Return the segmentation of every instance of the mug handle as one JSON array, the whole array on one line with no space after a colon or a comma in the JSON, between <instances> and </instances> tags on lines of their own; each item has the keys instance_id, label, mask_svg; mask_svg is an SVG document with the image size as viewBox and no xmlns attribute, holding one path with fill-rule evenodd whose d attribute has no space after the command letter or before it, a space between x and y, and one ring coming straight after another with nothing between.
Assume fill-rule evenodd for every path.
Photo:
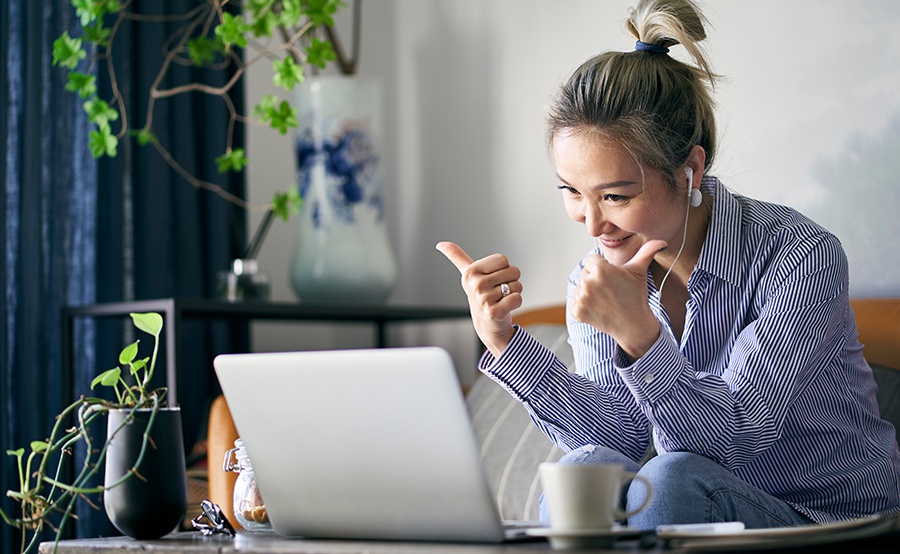
<instances>
[{"instance_id":1,"label":"mug handle","mask_svg":"<svg viewBox=\"0 0 900 554\"><path fill-rule=\"evenodd\" d=\"M641 505L630 511L621 510L617 507L615 510L617 518L621 519L630 517L638 513L647 507L653 496L653 489L651 483L646 478L635 473L628 472L623 475L623 482L629 480L638 480L642 482L647 491L645 498Z\"/></svg>"}]
</instances>

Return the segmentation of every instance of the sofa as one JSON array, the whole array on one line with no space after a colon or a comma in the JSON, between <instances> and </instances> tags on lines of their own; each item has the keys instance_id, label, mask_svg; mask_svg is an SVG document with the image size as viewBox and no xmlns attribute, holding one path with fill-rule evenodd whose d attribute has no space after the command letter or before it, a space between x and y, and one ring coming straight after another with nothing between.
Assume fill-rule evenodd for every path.
<instances>
[{"instance_id":1,"label":"sofa","mask_svg":"<svg viewBox=\"0 0 900 554\"><path fill-rule=\"evenodd\" d=\"M541 492L537 472L538 464L547 461L556 461L563 453L535 427L524 408L498 385L489 379L480 376L466 395L476 436L482 448L482 454L489 481L496 495L498 507L504 519L538 519L538 499ZM852 299L852 304L865 357L871 366L878 386L878 401L882 416L900 430L900 298ZM208 423L208 497L221 506L231 521L235 520L231 511L231 495L236 474L222 471L222 458L238 436L224 399L220 397L213 402ZM565 306L559 305L520 312L514 321L526 328L543 344L552 350L570 367L574 366L572 352L566 340Z\"/></svg>"}]
</instances>

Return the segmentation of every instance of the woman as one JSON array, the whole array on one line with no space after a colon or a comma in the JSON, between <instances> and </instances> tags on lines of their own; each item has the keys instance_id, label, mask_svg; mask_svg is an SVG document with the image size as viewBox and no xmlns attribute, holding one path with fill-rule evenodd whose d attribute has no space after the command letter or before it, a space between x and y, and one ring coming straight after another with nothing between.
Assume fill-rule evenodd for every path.
<instances>
[{"instance_id":1,"label":"woman","mask_svg":"<svg viewBox=\"0 0 900 554\"><path fill-rule=\"evenodd\" d=\"M628 28L637 40L635 52L608 52L585 62L559 91L548 115L548 141L568 216L584 225L599 246L572 271L568 288L568 330L577 363L574 374L523 330L511 324L511 312L522 305L520 273L502 254L474 261L456 244L444 242L437 246L460 270L476 330L487 349L479 368L524 403L539 427L567 452L562 463L619 463L647 478L655 488L650 507L629 519L628 525L650 530L661 524L741 520L749 528L824 523L871 514L900 512L900 456L893 427L879 418L872 372L863 358L849 301L847 259L837 238L792 209L735 195L708 172L715 156L715 125L710 92L714 77L697 44L705 38L702 14L690 0L642 0L628 19ZM638 484L626 491L626 506L639 506L646 492ZM667 53L676 44L686 49L695 65L678 62Z\"/></svg>"}]
</instances>

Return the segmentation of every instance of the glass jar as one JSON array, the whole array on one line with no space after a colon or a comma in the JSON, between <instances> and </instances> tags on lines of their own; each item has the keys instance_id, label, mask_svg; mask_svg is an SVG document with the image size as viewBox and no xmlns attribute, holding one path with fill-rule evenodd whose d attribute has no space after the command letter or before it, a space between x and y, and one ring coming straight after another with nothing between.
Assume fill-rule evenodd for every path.
<instances>
[{"instance_id":1,"label":"glass jar","mask_svg":"<svg viewBox=\"0 0 900 554\"><path fill-rule=\"evenodd\" d=\"M232 271L219 271L217 275L217 295L220 300L231 302L246 302L257 301L264 302L269 300L270 294L270 277L268 273L258 269L258 263L256 259L234 259L232 265Z\"/></svg>"},{"instance_id":2,"label":"glass jar","mask_svg":"<svg viewBox=\"0 0 900 554\"><path fill-rule=\"evenodd\" d=\"M268 518L265 504L259 492L251 463L242 439L238 438L234 443L235 447L226 452L223 466L223 470L238 473L233 492L233 512L238 523L245 530L249 532L269 532L273 530Z\"/></svg>"}]
</instances>

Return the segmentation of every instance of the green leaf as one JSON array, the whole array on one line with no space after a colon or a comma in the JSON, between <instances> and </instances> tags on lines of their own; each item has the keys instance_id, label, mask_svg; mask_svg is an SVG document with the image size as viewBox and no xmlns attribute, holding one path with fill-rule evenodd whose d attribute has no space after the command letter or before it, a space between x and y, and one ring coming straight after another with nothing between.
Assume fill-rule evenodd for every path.
<instances>
[{"instance_id":1,"label":"green leaf","mask_svg":"<svg viewBox=\"0 0 900 554\"><path fill-rule=\"evenodd\" d=\"M224 173L229 171L240 172L243 168L248 163L248 159L243 148L235 148L237 149L230 150L215 159L218 165L218 169L219 173Z\"/></svg>"},{"instance_id":2,"label":"green leaf","mask_svg":"<svg viewBox=\"0 0 900 554\"><path fill-rule=\"evenodd\" d=\"M72 0L71 3L80 19L82 27L86 27L91 21L101 20L106 13L115 13L121 10L122 6L120 5L119 0Z\"/></svg>"},{"instance_id":3,"label":"green leaf","mask_svg":"<svg viewBox=\"0 0 900 554\"><path fill-rule=\"evenodd\" d=\"M149 357L137 361L130 366L130 374L136 378L138 378L139 373L147 367L150 358Z\"/></svg>"},{"instance_id":4,"label":"green leaf","mask_svg":"<svg viewBox=\"0 0 900 554\"><path fill-rule=\"evenodd\" d=\"M297 110L291 106L288 102L283 100L278 104L278 98L273 95L265 95L254 109L254 115L260 116L261 121L268 124L282 134L286 134L288 129L298 125L297 117Z\"/></svg>"},{"instance_id":5,"label":"green leaf","mask_svg":"<svg viewBox=\"0 0 900 554\"><path fill-rule=\"evenodd\" d=\"M109 125L105 123L103 125L99 125L97 130L90 131L89 136L89 147L93 156L96 158L105 155L109 157L116 157L117 151L118 139L110 132Z\"/></svg>"},{"instance_id":6,"label":"green leaf","mask_svg":"<svg viewBox=\"0 0 900 554\"><path fill-rule=\"evenodd\" d=\"M199 36L188 41L188 54L194 65L198 67L210 62L214 61L215 57L217 42L207 37Z\"/></svg>"},{"instance_id":7,"label":"green leaf","mask_svg":"<svg viewBox=\"0 0 900 554\"><path fill-rule=\"evenodd\" d=\"M71 4L75 8L77 17L78 15L82 26L86 26L90 23L98 18L100 14L98 12L95 5L96 3L91 0L72 0Z\"/></svg>"},{"instance_id":8,"label":"green leaf","mask_svg":"<svg viewBox=\"0 0 900 554\"><path fill-rule=\"evenodd\" d=\"M261 7L259 12L252 11L250 27L254 37L270 37L280 22L278 16L270 9L266 11ZM263 2L271 5L272 0L267 0Z\"/></svg>"},{"instance_id":9,"label":"green leaf","mask_svg":"<svg viewBox=\"0 0 900 554\"><path fill-rule=\"evenodd\" d=\"M275 86L282 87L287 90L292 90L295 85L302 83L304 79L304 75L302 66L296 64L292 57L288 56L282 60L277 60L273 62L273 72L274 70L273 82Z\"/></svg>"},{"instance_id":10,"label":"green leaf","mask_svg":"<svg viewBox=\"0 0 900 554\"><path fill-rule=\"evenodd\" d=\"M98 384L109 387L114 387L118 382L120 378L121 372L120 368L116 367L108 370L95 377L91 384L92 391Z\"/></svg>"},{"instance_id":11,"label":"green leaf","mask_svg":"<svg viewBox=\"0 0 900 554\"><path fill-rule=\"evenodd\" d=\"M139 340L127 346L120 352L119 359L120 364L124 365L132 363L136 356L138 352L138 346L140 341Z\"/></svg>"},{"instance_id":12,"label":"green leaf","mask_svg":"<svg viewBox=\"0 0 900 554\"><path fill-rule=\"evenodd\" d=\"M303 5L306 0L282 0L281 5L281 12L279 24L287 28L291 28L299 24L306 12Z\"/></svg>"},{"instance_id":13,"label":"green leaf","mask_svg":"<svg viewBox=\"0 0 900 554\"><path fill-rule=\"evenodd\" d=\"M84 111L88 114L89 120L101 127L105 124L108 128L108 122L117 120L119 116L119 112L110 107L107 102L94 96L85 102L83 106Z\"/></svg>"},{"instance_id":14,"label":"green leaf","mask_svg":"<svg viewBox=\"0 0 900 554\"><path fill-rule=\"evenodd\" d=\"M87 56L86 52L82 47L82 40L73 38L68 35L68 32L65 32L53 42L53 52L52 65L56 66L60 65L72 70L77 66L79 62Z\"/></svg>"},{"instance_id":15,"label":"green leaf","mask_svg":"<svg viewBox=\"0 0 900 554\"><path fill-rule=\"evenodd\" d=\"M215 27L214 31L215 35L225 44L226 48L233 44L241 48L247 47L247 40L245 35L250 29L250 25L246 23L242 17L233 15L227 12L223 12L221 23Z\"/></svg>"},{"instance_id":16,"label":"green leaf","mask_svg":"<svg viewBox=\"0 0 900 554\"><path fill-rule=\"evenodd\" d=\"M9 455L21 458L24 454L24 448L18 448L20 449L12 450L8 450L5 452Z\"/></svg>"},{"instance_id":17,"label":"green leaf","mask_svg":"<svg viewBox=\"0 0 900 554\"><path fill-rule=\"evenodd\" d=\"M286 192L276 192L273 198L272 203L274 216L280 218L285 221L288 221L292 213L296 213L302 205L302 200L295 186L290 186Z\"/></svg>"},{"instance_id":18,"label":"green leaf","mask_svg":"<svg viewBox=\"0 0 900 554\"><path fill-rule=\"evenodd\" d=\"M337 10L345 5L342 0L302 0L306 5L306 13L313 25L321 25L334 26L334 21L333 16Z\"/></svg>"},{"instance_id":19,"label":"green leaf","mask_svg":"<svg viewBox=\"0 0 900 554\"><path fill-rule=\"evenodd\" d=\"M49 448L50 444L44 441L33 441L29 444L34 452L39 453L43 452Z\"/></svg>"},{"instance_id":20,"label":"green leaf","mask_svg":"<svg viewBox=\"0 0 900 554\"><path fill-rule=\"evenodd\" d=\"M149 361L149 358L144 358L133 363L131 369L131 374L135 375L146 366Z\"/></svg>"},{"instance_id":21,"label":"green leaf","mask_svg":"<svg viewBox=\"0 0 900 554\"><path fill-rule=\"evenodd\" d=\"M135 131L132 133L135 138L137 142L140 146L145 146L156 141L156 139L152 132L149 128L143 128L138 131Z\"/></svg>"},{"instance_id":22,"label":"green leaf","mask_svg":"<svg viewBox=\"0 0 900 554\"><path fill-rule=\"evenodd\" d=\"M134 324L138 329L158 338L159 335L163 326L163 319L161 315L154 312L148 313L129 313L132 319Z\"/></svg>"},{"instance_id":23,"label":"green leaf","mask_svg":"<svg viewBox=\"0 0 900 554\"><path fill-rule=\"evenodd\" d=\"M102 21L97 21L95 24L86 26L82 29L84 30L83 38L89 42L97 45L105 47L109 44L108 40L111 32L109 28L103 26Z\"/></svg>"},{"instance_id":24,"label":"green leaf","mask_svg":"<svg viewBox=\"0 0 900 554\"><path fill-rule=\"evenodd\" d=\"M324 69L329 61L333 61L337 59L336 53L334 51L331 42L317 38L313 38L310 44L306 49L307 59L308 63L312 64Z\"/></svg>"},{"instance_id":25,"label":"green leaf","mask_svg":"<svg viewBox=\"0 0 900 554\"><path fill-rule=\"evenodd\" d=\"M265 117L265 114L271 110L274 110L279 98L274 95L269 94L263 96L258 104L254 108L253 114L261 118Z\"/></svg>"},{"instance_id":26,"label":"green leaf","mask_svg":"<svg viewBox=\"0 0 900 554\"><path fill-rule=\"evenodd\" d=\"M70 92L77 93L81 98L85 99L95 94L97 89L95 76L75 71L68 72L68 81L65 88Z\"/></svg>"},{"instance_id":27,"label":"green leaf","mask_svg":"<svg viewBox=\"0 0 900 554\"><path fill-rule=\"evenodd\" d=\"M245 0L243 12L250 15L252 21L264 16L269 13L273 13L273 9L277 0Z\"/></svg>"}]
</instances>

